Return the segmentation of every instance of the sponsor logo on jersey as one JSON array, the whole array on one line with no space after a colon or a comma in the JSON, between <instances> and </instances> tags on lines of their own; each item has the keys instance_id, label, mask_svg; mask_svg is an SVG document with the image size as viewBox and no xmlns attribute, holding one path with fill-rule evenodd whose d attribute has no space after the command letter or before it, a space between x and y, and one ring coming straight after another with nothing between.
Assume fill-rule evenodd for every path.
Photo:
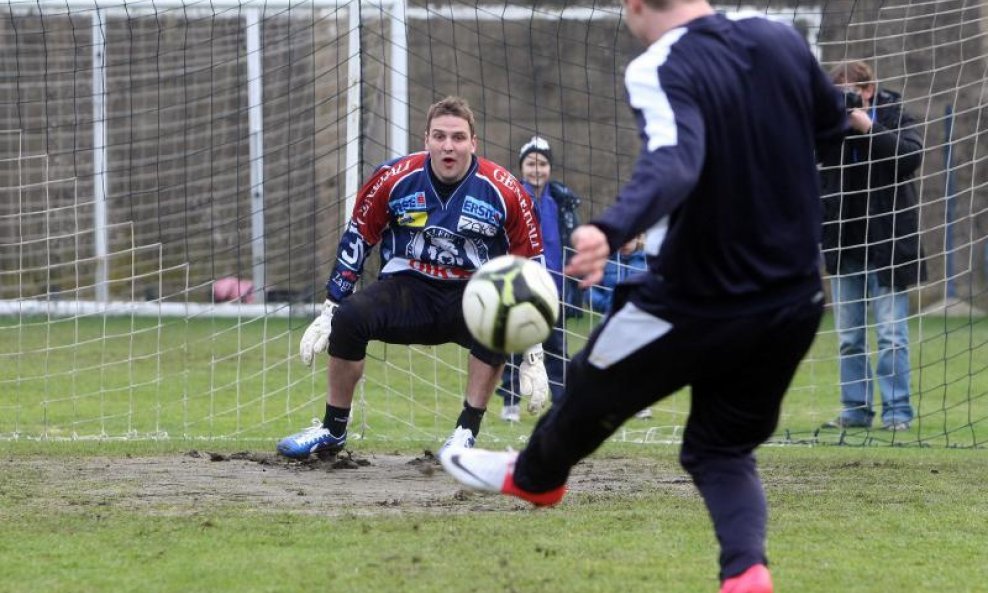
<instances>
[{"instance_id":1,"label":"sponsor logo on jersey","mask_svg":"<svg viewBox=\"0 0 988 593\"><path fill-rule=\"evenodd\" d=\"M479 234L488 237L494 237L497 233L499 227L467 216L460 216L457 225L457 230Z\"/></svg>"},{"instance_id":2,"label":"sponsor logo on jersey","mask_svg":"<svg viewBox=\"0 0 988 593\"><path fill-rule=\"evenodd\" d=\"M441 227L428 227L423 231L417 232L407 246L405 255L410 260L417 260L421 262L436 264L440 266L450 266L468 269L476 269L480 264L488 259L488 250L484 241L478 238L469 238Z\"/></svg>"},{"instance_id":3,"label":"sponsor logo on jersey","mask_svg":"<svg viewBox=\"0 0 988 593\"><path fill-rule=\"evenodd\" d=\"M353 271L343 270L333 274L330 280L331 284L336 287L339 293L338 297L344 297L353 292L358 276Z\"/></svg>"},{"instance_id":4,"label":"sponsor logo on jersey","mask_svg":"<svg viewBox=\"0 0 988 593\"><path fill-rule=\"evenodd\" d=\"M543 247L540 240L541 236L537 220L533 211L533 204L530 197L522 192L516 192L519 207L522 214L522 219L526 228L530 246L534 253L538 253L542 251Z\"/></svg>"},{"instance_id":5,"label":"sponsor logo on jersey","mask_svg":"<svg viewBox=\"0 0 988 593\"><path fill-rule=\"evenodd\" d=\"M387 167L365 195L364 198L369 201L373 199L381 188L390 179L406 171L410 170L411 164L411 159L406 159L392 164L391 166Z\"/></svg>"},{"instance_id":6,"label":"sponsor logo on jersey","mask_svg":"<svg viewBox=\"0 0 988 593\"><path fill-rule=\"evenodd\" d=\"M425 226L428 218L428 212L407 212L398 219L398 224L402 226L417 228L421 228Z\"/></svg>"},{"instance_id":7,"label":"sponsor logo on jersey","mask_svg":"<svg viewBox=\"0 0 988 593\"><path fill-rule=\"evenodd\" d=\"M420 191L391 201L391 207L396 211L421 211L426 209L426 197L424 192Z\"/></svg>"},{"instance_id":8,"label":"sponsor logo on jersey","mask_svg":"<svg viewBox=\"0 0 988 593\"><path fill-rule=\"evenodd\" d=\"M501 219L501 213L495 206L469 195L465 197L462 211L462 215L488 223L499 224Z\"/></svg>"},{"instance_id":9,"label":"sponsor logo on jersey","mask_svg":"<svg viewBox=\"0 0 988 593\"><path fill-rule=\"evenodd\" d=\"M434 278L445 280L456 279L456 280L469 278L472 272L465 270L451 267L432 264L412 259L409 263L409 268L416 271Z\"/></svg>"},{"instance_id":10,"label":"sponsor logo on jersey","mask_svg":"<svg viewBox=\"0 0 988 593\"><path fill-rule=\"evenodd\" d=\"M514 177L504 169L500 168L495 168L492 174L493 178L498 182L502 184L511 191L517 191L517 185Z\"/></svg>"},{"instance_id":11,"label":"sponsor logo on jersey","mask_svg":"<svg viewBox=\"0 0 988 593\"><path fill-rule=\"evenodd\" d=\"M421 228L425 226L428 217L426 197L424 192L417 192L391 201L389 206L396 216L398 225L417 228Z\"/></svg>"}]
</instances>

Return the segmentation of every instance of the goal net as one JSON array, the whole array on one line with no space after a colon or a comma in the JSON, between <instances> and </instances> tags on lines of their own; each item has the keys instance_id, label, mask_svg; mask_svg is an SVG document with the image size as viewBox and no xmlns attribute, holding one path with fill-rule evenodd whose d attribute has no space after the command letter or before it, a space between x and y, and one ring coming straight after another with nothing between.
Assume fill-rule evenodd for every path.
<instances>
[{"instance_id":1,"label":"goal net","mask_svg":"<svg viewBox=\"0 0 988 593\"><path fill-rule=\"evenodd\" d=\"M519 147L536 133L553 145L553 176L580 196L579 216L585 221L606 207L629 174L640 143L623 91L623 68L641 49L625 30L618 1L501 2L310 1L232 1L12 0L0 14L0 439L216 438L272 441L322 417L326 385L325 360L308 369L297 360L297 342L324 297L324 285L358 185L381 161L421 148L425 111L432 102L451 93L466 97L478 117L479 154L515 169ZM917 414L910 431L820 430L841 411L838 343L830 311L787 399L776 440L780 442L846 442L978 446L988 440L988 195L986 187L988 43L988 12L979 1L784 1L717 5L730 15L759 15L794 25L826 67L845 60L864 60L873 67L880 86L900 92L923 142L923 163L915 175L921 242L930 278L910 293L911 402ZM438 441L450 431L464 398L466 355L460 348L373 345L354 405L352 434L365 439ZM677 442L685 422L689 395L679 393L628 422L614 438L638 442ZM575 352L606 311L588 295L569 295L565 328L569 352ZM530 433L532 418L517 424L500 421L501 399L494 397L481 438L513 444ZM873 360L881 348L869 318L866 350Z\"/></svg>"}]
</instances>

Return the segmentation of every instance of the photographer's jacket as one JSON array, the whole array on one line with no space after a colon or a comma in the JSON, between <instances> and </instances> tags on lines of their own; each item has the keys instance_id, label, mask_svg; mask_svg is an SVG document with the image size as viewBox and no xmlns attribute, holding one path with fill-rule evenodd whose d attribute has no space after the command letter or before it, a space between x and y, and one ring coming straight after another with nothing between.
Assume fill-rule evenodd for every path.
<instances>
[{"instance_id":1,"label":"photographer's jacket","mask_svg":"<svg viewBox=\"0 0 988 593\"><path fill-rule=\"evenodd\" d=\"M914 119L902 109L900 94L881 89L876 93L874 106L869 112L873 121L871 134L850 134L843 143L821 148L820 155L823 166L821 174L825 221L823 233L824 256L828 273L837 274L867 268L878 272L880 285L904 289L925 279L918 229L918 202L913 178L921 163L923 145Z\"/></svg>"}]
</instances>

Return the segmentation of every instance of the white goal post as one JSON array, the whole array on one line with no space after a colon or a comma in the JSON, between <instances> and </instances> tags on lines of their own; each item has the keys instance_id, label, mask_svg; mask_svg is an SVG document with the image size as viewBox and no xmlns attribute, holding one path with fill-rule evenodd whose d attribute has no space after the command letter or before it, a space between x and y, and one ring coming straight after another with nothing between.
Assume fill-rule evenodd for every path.
<instances>
[{"instance_id":1,"label":"white goal post","mask_svg":"<svg viewBox=\"0 0 988 593\"><path fill-rule=\"evenodd\" d=\"M158 307L112 302L109 289L107 263L108 255L106 194L108 184L106 128L107 124L105 67L107 18L111 16L149 14L170 10L203 11L220 14L236 11L243 20L247 68L250 165L252 281L257 289L255 299L263 305L265 299L264 194L263 51L260 26L262 16L299 10L345 9L349 16L349 32L359 32L365 15L389 14L391 22L392 84L390 152L394 157L407 153L408 113L405 25L405 0L306 0L302 2L289 0L217 0L206 3L177 0L82 0L19 2L10 3L12 10L38 11L51 16L75 13L90 14L91 24L93 135L93 231L95 274L94 283L95 303L80 302L75 308L48 301L0 301L0 314L24 313L75 314L82 310L127 315L146 311L156 315L186 315L193 311L203 314L203 307L193 302L176 306L166 303ZM350 210L360 184L361 100L361 35L350 33L347 74L346 203ZM228 307L210 308L210 314L222 315L269 314L268 309L241 304L234 313Z\"/></svg>"}]
</instances>

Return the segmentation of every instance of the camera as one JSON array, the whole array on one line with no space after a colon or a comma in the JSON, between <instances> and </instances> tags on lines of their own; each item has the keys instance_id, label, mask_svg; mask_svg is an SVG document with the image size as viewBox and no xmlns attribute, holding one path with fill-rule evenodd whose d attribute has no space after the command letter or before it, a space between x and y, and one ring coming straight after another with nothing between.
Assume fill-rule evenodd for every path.
<instances>
[{"instance_id":1,"label":"camera","mask_svg":"<svg viewBox=\"0 0 988 593\"><path fill-rule=\"evenodd\" d=\"M850 110L859 108L863 108L863 101L862 96L858 92L851 90L843 90L846 110Z\"/></svg>"}]
</instances>

